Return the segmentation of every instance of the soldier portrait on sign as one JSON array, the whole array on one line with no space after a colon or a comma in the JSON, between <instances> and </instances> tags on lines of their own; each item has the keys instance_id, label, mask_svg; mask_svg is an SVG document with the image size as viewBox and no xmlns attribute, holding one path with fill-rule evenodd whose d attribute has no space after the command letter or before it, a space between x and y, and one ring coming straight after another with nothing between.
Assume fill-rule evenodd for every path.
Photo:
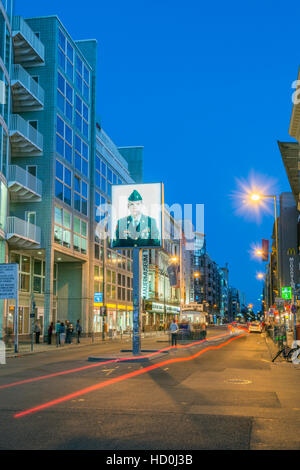
<instances>
[{"instance_id":1,"label":"soldier portrait on sign","mask_svg":"<svg viewBox=\"0 0 300 470\"><path fill-rule=\"evenodd\" d=\"M113 187L113 201L112 205L117 218L112 221L112 229L111 248L138 247L160 247L161 245L161 186L160 184L146 184L144 185L131 185L117 186Z\"/></svg>"}]
</instances>

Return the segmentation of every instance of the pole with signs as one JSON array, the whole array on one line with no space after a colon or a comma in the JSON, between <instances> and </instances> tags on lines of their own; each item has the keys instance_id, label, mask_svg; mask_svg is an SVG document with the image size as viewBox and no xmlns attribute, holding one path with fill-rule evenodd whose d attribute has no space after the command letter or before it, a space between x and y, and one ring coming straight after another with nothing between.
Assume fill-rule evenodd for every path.
<instances>
[{"instance_id":1,"label":"pole with signs","mask_svg":"<svg viewBox=\"0 0 300 470\"><path fill-rule=\"evenodd\" d=\"M140 315L141 287L140 276L141 254L142 250L138 247L134 247L133 250L133 354L136 355L140 354L141 345L140 336Z\"/></svg>"},{"instance_id":2,"label":"pole with signs","mask_svg":"<svg viewBox=\"0 0 300 470\"><path fill-rule=\"evenodd\" d=\"M33 351L34 337L34 324L35 314L34 312L36 304L35 303L34 295L32 293L31 298L31 311L30 315L31 321L31 351Z\"/></svg>"},{"instance_id":3,"label":"pole with signs","mask_svg":"<svg viewBox=\"0 0 300 470\"><path fill-rule=\"evenodd\" d=\"M15 339L15 352L18 352L18 264L10 264L6 263L4 264L0 264L0 299L15 299L14 329Z\"/></svg>"}]
</instances>

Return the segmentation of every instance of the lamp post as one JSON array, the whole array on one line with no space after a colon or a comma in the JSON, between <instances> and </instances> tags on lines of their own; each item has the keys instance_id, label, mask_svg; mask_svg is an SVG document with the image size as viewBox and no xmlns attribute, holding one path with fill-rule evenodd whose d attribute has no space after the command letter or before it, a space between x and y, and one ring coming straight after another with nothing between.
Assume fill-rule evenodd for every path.
<instances>
[{"instance_id":1,"label":"lamp post","mask_svg":"<svg viewBox=\"0 0 300 470\"><path fill-rule=\"evenodd\" d=\"M277 273L277 281L278 295L280 295L280 291L281 285L280 285L279 264L279 253L278 232L278 226L277 205L277 196L275 195L264 195L256 194L257 193L250 195L250 199L255 202L259 201L262 198L272 198L274 199L275 213L275 237L276 253Z\"/></svg>"}]
</instances>

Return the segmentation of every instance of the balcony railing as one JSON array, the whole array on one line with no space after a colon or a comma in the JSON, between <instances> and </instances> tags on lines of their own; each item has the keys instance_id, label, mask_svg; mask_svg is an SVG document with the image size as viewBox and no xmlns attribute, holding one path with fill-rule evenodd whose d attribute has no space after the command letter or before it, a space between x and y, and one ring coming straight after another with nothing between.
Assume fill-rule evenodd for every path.
<instances>
[{"instance_id":1,"label":"balcony railing","mask_svg":"<svg viewBox=\"0 0 300 470\"><path fill-rule=\"evenodd\" d=\"M11 217L7 217L7 238L8 242L14 245L19 246L27 247L35 245L40 245L41 241L41 229L37 226L26 221L13 216L9 216Z\"/></svg>"},{"instance_id":2,"label":"balcony railing","mask_svg":"<svg viewBox=\"0 0 300 470\"><path fill-rule=\"evenodd\" d=\"M16 165L9 165L8 176L8 185L10 190L14 197L20 200L40 200L42 193L42 183L39 179L32 175L27 171L20 167Z\"/></svg>"},{"instance_id":3,"label":"balcony railing","mask_svg":"<svg viewBox=\"0 0 300 470\"><path fill-rule=\"evenodd\" d=\"M13 66L12 81L12 87L14 99L14 106L19 108L24 107L29 108L39 108L43 106L44 102L44 90L20 64L16 64Z\"/></svg>"},{"instance_id":4,"label":"balcony railing","mask_svg":"<svg viewBox=\"0 0 300 470\"><path fill-rule=\"evenodd\" d=\"M26 155L27 156L40 154L43 149L43 136L32 126L18 114L12 114L10 121L10 131L12 150L12 156Z\"/></svg>"},{"instance_id":5,"label":"balcony railing","mask_svg":"<svg viewBox=\"0 0 300 470\"><path fill-rule=\"evenodd\" d=\"M24 64L29 66L35 63L43 63L45 56L45 50L44 46L30 27L22 17L18 16L14 16L13 19L12 26L14 42L15 62Z\"/></svg>"}]
</instances>

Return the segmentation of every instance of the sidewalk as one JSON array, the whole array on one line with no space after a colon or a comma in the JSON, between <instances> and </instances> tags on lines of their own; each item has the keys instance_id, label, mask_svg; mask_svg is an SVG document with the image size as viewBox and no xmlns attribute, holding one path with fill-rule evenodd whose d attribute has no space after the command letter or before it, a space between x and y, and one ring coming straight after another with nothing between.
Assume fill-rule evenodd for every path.
<instances>
[{"instance_id":1,"label":"sidewalk","mask_svg":"<svg viewBox=\"0 0 300 470\"><path fill-rule=\"evenodd\" d=\"M76 336L72 338L72 343L61 346L56 346L56 339L54 334L51 346L46 342L38 344L33 343L33 351L31 351L31 343L19 343L18 353L15 353L14 348L14 344L6 348L6 358L21 357L27 355L37 354L45 352L64 351L62 350L77 349L83 347L104 344L102 345L124 344L126 345L131 344L132 339L131 335L126 334L126 335L119 336L112 338L106 336L104 342L101 336L94 337L88 336L79 338L81 343L77 344ZM147 332L141 334L141 339L155 338L169 342L169 337L168 332L164 333L163 331L159 331L155 332Z\"/></svg>"}]
</instances>

